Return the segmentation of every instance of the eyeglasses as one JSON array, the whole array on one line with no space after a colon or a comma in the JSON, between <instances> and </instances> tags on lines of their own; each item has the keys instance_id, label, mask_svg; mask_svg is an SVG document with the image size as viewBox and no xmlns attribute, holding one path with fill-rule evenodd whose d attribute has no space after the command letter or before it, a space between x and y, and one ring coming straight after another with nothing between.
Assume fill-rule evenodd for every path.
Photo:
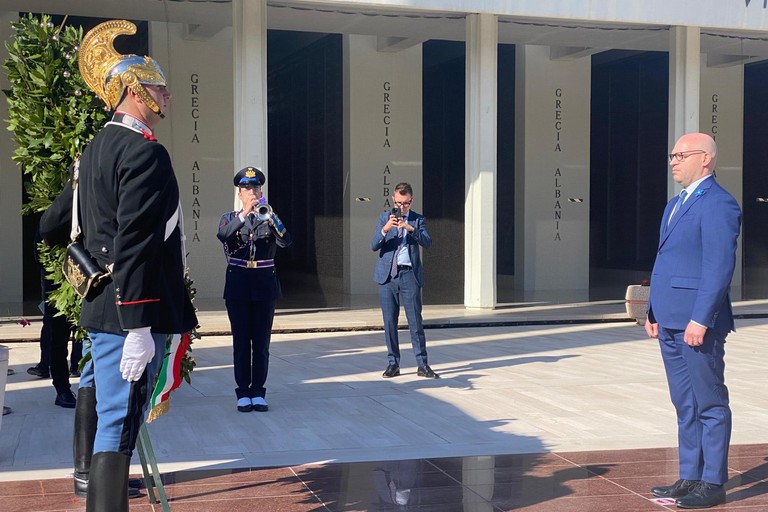
<instances>
[{"instance_id":1,"label":"eyeglasses","mask_svg":"<svg viewBox=\"0 0 768 512\"><path fill-rule=\"evenodd\" d=\"M678 161L682 161L689 156L695 154L708 153L707 151L701 150L688 150L690 151L685 151L674 153L668 154L668 158L670 162L674 159Z\"/></svg>"},{"instance_id":2,"label":"eyeglasses","mask_svg":"<svg viewBox=\"0 0 768 512\"><path fill-rule=\"evenodd\" d=\"M412 203L412 201L399 202L395 201L394 204L395 205L401 208L405 206L410 206Z\"/></svg>"}]
</instances>

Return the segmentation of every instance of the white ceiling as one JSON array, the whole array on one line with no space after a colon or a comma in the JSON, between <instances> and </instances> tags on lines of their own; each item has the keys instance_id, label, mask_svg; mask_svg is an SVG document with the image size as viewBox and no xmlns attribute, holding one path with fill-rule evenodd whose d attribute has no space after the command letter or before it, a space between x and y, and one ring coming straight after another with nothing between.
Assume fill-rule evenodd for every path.
<instances>
[{"instance_id":1,"label":"white ceiling","mask_svg":"<svg viewBox=\"0 0 768 512\"><path fill-rule=\"evenodd\" d=\"M270 29L312 32L378 35L380 50L395 51L430 39L465 40L465 13L431 11L351 8L342 4L304 2L300 0L268 0L267 22ZM669 43L669 27L665 25L634 25L566 20L542 20L505 16L499 18L499 42L510 44L531 44L552 46L552 57L579 57L607 49L668 51ZM10 11L25 11L138 20L167 21L188 24L199 37L210 36L232 25L232 6L230 0L98 0L3 0L3 8ZM731 63L768 59L768 34L762 32L716 31L702 27L701 47L711 65L727 65Z\"/></svg>"}]
</instances>

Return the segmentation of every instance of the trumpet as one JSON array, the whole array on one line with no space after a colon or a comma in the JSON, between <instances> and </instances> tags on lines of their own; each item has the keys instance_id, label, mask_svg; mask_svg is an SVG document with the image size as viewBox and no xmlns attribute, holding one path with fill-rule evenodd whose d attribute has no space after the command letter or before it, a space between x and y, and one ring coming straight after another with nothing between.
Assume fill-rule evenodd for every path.
<instances>
[{"instance_id":1,"label":"trumpet","mask_svg":"<svg viewBox=\"0 0 768 512\"><path fill-rule=\"evenodd\" d=\"M262 221L266 221L271 217L273 213L273 209L268 203L264 202L260 202L257 206L255 210L257 218Z\"/></svg>"}]
</instances>

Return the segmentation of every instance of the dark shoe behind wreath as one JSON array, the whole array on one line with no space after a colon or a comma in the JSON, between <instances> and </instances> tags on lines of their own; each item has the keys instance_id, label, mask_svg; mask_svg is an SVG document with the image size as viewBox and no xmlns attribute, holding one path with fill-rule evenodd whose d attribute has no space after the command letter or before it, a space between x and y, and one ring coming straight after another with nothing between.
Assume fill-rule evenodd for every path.
<instances>
[{"instance_id":1,"label":"dark shoe behind wreath","mask_svg":"<svg viewBox=\"0 0 768 512\"><path fill-rule=\"evenodd\" d=\"M65 408L76 408L76 400L74 395L70 389L61 393L58 393L55 400L55 405Z\"/></svg>"},{"instance_id":2,"label":"dark shoe behind wreath","mask_svg":"<svg viewBox=\"0 0 768 512\"><path fill-rule=\"evenodd\" d=\"M49 370L45 369L38 364L34 366L27 369L28 374L36 377L46 379L50 377Z\"/></svg>"}]
</instances>

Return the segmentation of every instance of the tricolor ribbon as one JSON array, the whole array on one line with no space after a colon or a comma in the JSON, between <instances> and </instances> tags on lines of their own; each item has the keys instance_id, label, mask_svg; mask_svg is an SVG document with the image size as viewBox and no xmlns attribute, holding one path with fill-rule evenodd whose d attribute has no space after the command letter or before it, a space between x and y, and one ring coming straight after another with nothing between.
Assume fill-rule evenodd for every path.
<instances>
[{"instance_id":1,"label":"tricolor ribbon","mask_svg":"<svg viewBox=\"0 0 768 512\"><path fill-rule=\"evenodd\" d=\"M162 365L149 404L150 409L146 422L151 422L164 414L168 411L170 394L181 385L182 381L181 363L185 356L190 346L191 339L189 332L181 335L177 334L168 335L168 339Z\"/></svg>"}]
</instances>

